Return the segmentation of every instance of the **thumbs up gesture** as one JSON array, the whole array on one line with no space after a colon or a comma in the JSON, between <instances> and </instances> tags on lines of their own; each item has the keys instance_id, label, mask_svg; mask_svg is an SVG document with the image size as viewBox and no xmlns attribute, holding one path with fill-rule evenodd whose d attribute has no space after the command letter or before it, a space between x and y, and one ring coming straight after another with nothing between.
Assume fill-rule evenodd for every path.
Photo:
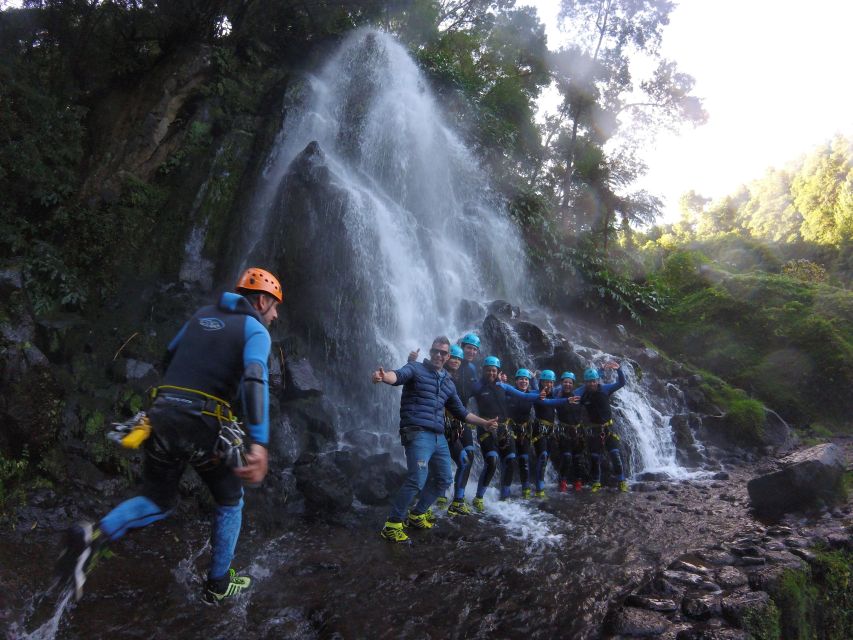
<instances>
[{"instance_id":1,"label":"thumbs up gesture","mask_svg":"<svg viewBox=\"0 0 853 640\"><path fill-rule=\"evenodd\" d=\"M384 368L380 367L379 369L372 374L372 382L375 384L380 382L384 382L385 372Z\"/></svg>"},{"instance_id":2,"label":"thumbs up gesture","mask_svg":"<svg viewBox=\"0 0 853 640\"><path fill-rule=\"evenodd\" d=\"M409 353L407 361L410 362L414 362L418 360L419 354L420 349L419 348L416 350L412 351Z\"/></svg>"}]
</instances>

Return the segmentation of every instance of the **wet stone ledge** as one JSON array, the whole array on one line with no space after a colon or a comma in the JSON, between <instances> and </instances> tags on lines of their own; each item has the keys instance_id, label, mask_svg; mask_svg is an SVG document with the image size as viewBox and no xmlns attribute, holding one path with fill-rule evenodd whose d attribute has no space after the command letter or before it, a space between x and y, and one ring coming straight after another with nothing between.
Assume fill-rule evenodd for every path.
<instances>
[{"instance_id":1,"label":"wet stone ledge","mask_svg":"<svg viewBox=\"0 0 853 640\"><path fill-rule=\"evenodd\" d=\"M780 615L773 594L778 594L784 574L789 570L810 571L810 566L818 560L818 549L853 552L853 510L849 505L837 513L828 511L818 520L802 520L767 527L757 524L738 538L691 551L680 556L610 608L604 626L603 638L610 640L644 637L672 640L742 640L763 636L764 631L756 627Z\"/></svg>"}]
</instances>

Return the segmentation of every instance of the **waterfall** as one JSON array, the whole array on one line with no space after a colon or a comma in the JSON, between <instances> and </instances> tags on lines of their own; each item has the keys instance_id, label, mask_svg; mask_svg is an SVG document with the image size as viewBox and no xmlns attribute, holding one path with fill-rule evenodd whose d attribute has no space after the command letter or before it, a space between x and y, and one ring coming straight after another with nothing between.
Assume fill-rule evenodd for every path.
<instances>
[{"instance_id":1,"label":"waterfall","mask_svg":"<svg viewBox=\"0 0 853 640\"><path fill-rule=\"evenodd\" d=\"M352 33L317 74L308 76L293 107L288 109L254 201L253 234L246 240L244 265L251 261L279 268L292 332L305 337L328 375L357 392L373 367L400 367L411 348L428 348L434 336L445 334L455 341L464 330L473 329L458 313L462 300L520 299L525 272L525 258L518 235L472 153L448 124L424 77L406 50L387 33L365 29ZM362 389L369 403L379 394Z\"/></svg>"},{"instance_id":2,"label":"waterfall","mask_svg":"<svg viewBox=\"0 0 853 640\"><path fill-rule=\"evenodd\" d=\"M589 366L599 366L610 359L619 361L627 383L612 395L612 405L618 432L630 453L629 470L632 475L642 472L656 472L680 479L704 476L704 472L690 472L677 462L675 441L670 421L675 412L684 412L684 402L682 397L657 396L650 387L642 381L629 360L608 354L598 349L575 346L577 350L588 358ZM604 383L615 382L615 374L605 372Z\"/></svg>"},{"instance_id":3,"label":"waterfall","mask_svg":"<svg viewBox=\"0 0 853 640\"><path fill-rule=\"evenodd\" d=\"M538 367L554 350L556 330L547 312L537 311L527 294L529 280L520 238L472 153L450 126L422 73L403 47L388 34L364 28L351 34L317 73L307 76L293 95L255 197L250 237L245 238L244 265L251 261L277 270L282 279L289 332L305 343L337 409L340 432L355 429L393 433L397 425L397 396L370 386L368 373L377 366L400 367L411 348L428 348L433 337L445 333L453 342L466 330L477 330L488 348L512 365ZM681 477L685 471L677 464L669 419L679 408L667 406L637 380L626 363L629 384L613 398L631 454L631 471L657 470ZM491 317L484 324L485 308L471 314L471 301L486 302L503 297L543 315L538 324L552 328L533 345L526 343L536 331L514 319L505 323ZM600 362L604 352L577 348L589 362ZM575 345L588 344L582 335L573 336ZM566 329L575 323L563 318Z\"/></svg>"}]
</instances>

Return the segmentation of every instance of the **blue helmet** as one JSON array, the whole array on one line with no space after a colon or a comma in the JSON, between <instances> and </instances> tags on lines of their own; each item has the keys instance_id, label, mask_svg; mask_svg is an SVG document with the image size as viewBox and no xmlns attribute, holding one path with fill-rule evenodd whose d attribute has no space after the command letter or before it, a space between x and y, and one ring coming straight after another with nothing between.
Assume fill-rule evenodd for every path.
<instances>
[{"instance_id":1,"label":"blue helmet","mask_svg":"<svg viewBox=\"0 0 853 640\"><path fill-rule=\"evenodd\" d=\"M552 382L556 380L556 376L554 371L546 369L541 372L539 380L544 381L552 381Z\"/></svg>"},{"instance_id":2,"label":"blue helmet","mask_svg":"<svg viewBox=\"0 0 853 640\"><path fill-rule=\"evenodd\" d=\"M569 371L566 371L561 374L560 378L561 380L566 379L570 379L574 381L576 380L576 377L574 373Z\"/></svg>"},{"instance_id":3,"label":"blue helmet","mask_svg":"<svg viewBox=\"0 0 853 640\"><path fill-rule=\"evenodd\" d=\"M525 378L530 379L532 376L531 372L527 369L525 368L521 368L517 370L515 374L515 378Z\"/></svg>"},{"instance_id":4,"label":"blue helmet","mask_svg":"<svg viewBox=\"0 0 853 640\"><path fill-rule=\"evenodd\" d=\"M462 345L469 344L479 349L481 345L479 337L473 333L468 333L460 339L460 344Z\"/></svg>"},{"instance_id":5,"label":"blue helmet","mask_svg":"<svg viewBox=\"0 0 853 640\"><path fill-rule=\"evenodd\" d=\"M463 359L464 357L464 353L461 347L457 345L452 345L450 348L450 357L454 358Z\"/></svg>"},{"instance_id":6,"label":"blue helmet","mask_svg":"<svg viewBox=\"0 0 853 640\"><path fill-rule=\"evenodd\" d=\"M501 367L501 362L497 357L493 356L489 356L484 359L483 367L487 367L492 366L499 368Z\"/></svg>"},{"instance_id":7,"label":"blue helmet","mask_svg":"<svg viewBox=\"0 0 853 640\"><path fill-rule=\"evenodd\" d=\"M584 373L584 381L594 381L600 379L600 375L597 369L593 368L587 368Z\"/></svg>"}]
</instances>

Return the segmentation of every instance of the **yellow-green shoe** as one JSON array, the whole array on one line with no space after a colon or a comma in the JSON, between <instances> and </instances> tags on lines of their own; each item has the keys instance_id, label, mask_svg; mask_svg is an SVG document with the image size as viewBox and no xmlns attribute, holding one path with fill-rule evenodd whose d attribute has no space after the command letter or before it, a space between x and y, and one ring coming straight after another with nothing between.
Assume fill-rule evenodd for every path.
<instances>
[{"instance_id":1,"label":"yellow-green shoe","mask_svg":"<svg viewBox=\"0 0 853 640\"><path fill-rule=\"evenodd\" d=\"M436 521L436 517L433 511L432 512L432 508L428 508L424 515L426 518L428 522L433 523Z\"/></svg>"},{"instance_id":2,"label":"yellow-green shoe","mask_svg":"<svg viewBox=\"0 0 853 640\"><path fill-rule=\"evenodd\" d=\"M472 502L473 508L482 514L485 510L485 506L483 498L474 498Z\"/></svg>"},{"instance_id":3,"label":"yellow-green shoe","mask_svg":"<svg viewBox=\"0 0 853 640\"><path fill-rule=\"evenodd\" d=\"M403 522L392 522L388 521L380 532L381 537L387 541L393 543L402 543L407 544L411 542L409 536L403 531Z\"/></svg>"},{"instance_id":4,"label":"yellow-green shoe","mask_svg":"<svg viewBox=\"0 0 853 640\"><path fill-rule=\"evenodd\" d=\"M462 500L454 500L448 508L448 515L468 515L472 513L471 508Z\"/></svg>"},{"instance_id":5,"label":"yellow-green shoe","mask_svg":"<svg viewBox=\"0 0 853 640\"><path fill-rule=\"evenodd\" d=\"M203 596L204 601L210 604L216 604L228 598L234 597L239 595L251 585L251 579L247 576L240 576L232 567L227 574L227 582L223 579L221 584L216 584L209 580L205 588Z\"/></svg>"},{"instance_id":6,"label":"yellow-green shoe","mask_svg":"<svg viewBox=\"0 0 853 640\"><path fill-rule=\"evenodd\" d=\"M446 496L442 496L436 499L436 506L441 507L446 507L448 503L448 500Z\"/></svg>"},{"instance_id":7,"label":"yellow-green shoe","mask_svg":"<svg viewBox=\"0 0 853 640\"><path fill-rule=\"evenodd\" d=\"M428 520L427 513L417 515L409 512L407 517L406 526L416 529L420 529L424 530L433 528L434 524Z\"/></svg>"},{"instance_id":8,"label":"yellow-green shoe","mask_svg":"<svg viewBox=\"0 0 853 640\"><path fill-rule=\"evenodd\" d=\"M626 480L622 480L619 484L619 490L622 492L628 492L629 490L629 486L627 481Z\"/></svg>"},{"instance_id":9,"label":"yellow-green shoe","mask_svg":"<svg viewBox=\"0 0 853 640\"><path fill-rule=\"evenodd\" d=\"M596 482L592 484L591 489L592 494L601 490L602 486L600 482Z\"/></svg>"},{"instance_id":10,"label":"yellow-green shoe","mask_svg":"<svg viewBox=\"0 0 853 640\"><path fill-rule=\"evenodd\" d=\"M546 493L544 489L542 490L537 490L535 494L537 498L545 499L546 497Z\"/></svg>"},{"instance_id":11,"label":"yellow-green shoe","mask_svg":"<svg viewBox=\"0 0 853 640\"><path fill-rule=\"evenodd\" d=\"M530 499L531 497L531 490L530 488L526 488L522 490L522 497L525 499Z\"/></svg>"}]
</instances>

